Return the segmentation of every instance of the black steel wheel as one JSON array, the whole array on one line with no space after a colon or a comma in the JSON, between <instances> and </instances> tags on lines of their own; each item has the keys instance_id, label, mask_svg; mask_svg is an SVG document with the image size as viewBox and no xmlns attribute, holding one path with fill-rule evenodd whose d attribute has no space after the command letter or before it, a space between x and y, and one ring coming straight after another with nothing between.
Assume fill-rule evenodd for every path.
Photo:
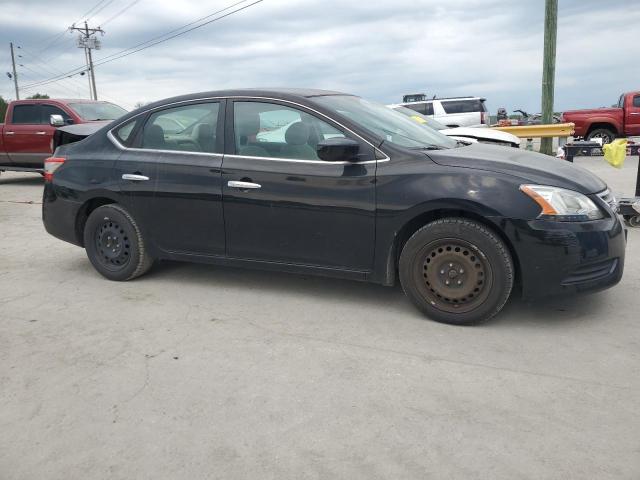
<instances>
[{"instance_id":1,"label":"black steel wheel","mask_svg":"<svg viewBox=\"0 0 640 480\"><path fill-rule=\"evenodd\" d=\"M99 207L90 214L85 225L84 234L84 243L88 258L96 270L108 279L120 281L129 280L141 275L151 267L153 260L149 255L139 227L131 215L122 207L116 204L110 204Z\"/></svg>"},{"instance_id":2,"label":"black steel wheel","mask_svg":"<svg viewBox=\"0 0 640 480\"><path fill-rule=\"evenodd\" d=\"M400 257L399 268L400 279L405 292L415 305L429 317L437 321L462 325L487 320L500 311L509 297L513 284L514 271L512 259L504 242L492 231L483 224L464 218L445 218L430 223L418 230L405 244Z\"/></svg>"}]
</instances>

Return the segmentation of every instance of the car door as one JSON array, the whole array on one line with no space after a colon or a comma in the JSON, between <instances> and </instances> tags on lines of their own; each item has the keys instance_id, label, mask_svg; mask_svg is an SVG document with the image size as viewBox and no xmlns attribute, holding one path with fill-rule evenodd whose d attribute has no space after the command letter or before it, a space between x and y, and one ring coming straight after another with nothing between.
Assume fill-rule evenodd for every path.
<instances>
[{"instance_id":1,"label":"car door","mask_svg":"<svg viewBox=\"0 0 640 480\"><path fill-rule=\"evenodd\" d=\"M224 256L225 250L225 240L222 207L221 167L222 163L224 103L219 101L198 101L156 110L143 119L131 148L127 149L118 162L118 173L121 180L121 189L129 198L132 207L144 220L145 228L151 236L155 245L166 252Z\"/></svg>"},{"instance_id":2,"label":"car door","mask_svg":"<svg viewBox=\"0 0 640 480\"><path fill-rule=\"evenodd\" d=\"M625 134L628 135L635 136L640 135L640 93L632 96L628 101L627 109L625 107Z\"/></svg>"},{"instance_id":3,"label":"car door","mask_svg":"<svg viewBox=\"0 0 640 480\"><path fill-rule=\"evenodd\" d=\"M13 107L11 123L6 125L4 131L4 141L6 150L14 165L26 167L37 166L42 167L44 160L51 152L51 146L50 141L53 133L49 133L50 126L42 124L42 110L40 104L18 104Z\"/></svg>"},{"instance_id":4,"label":"car door","mask_svg":"<svg viewBox=\"0 0 640 480\"><path fill-rule=\"evenodd\" d=\"M304 107L285 102L247 99L228 102L225 136L227 148L223 164L223 198L227 252L228 257L345 269L366 272L372 268L375 220L375 153L373 147L332 121ZM316 152L317 143L324 139L346 136L361 142L359 162L326 162L319 159Z\"/></svg>"}]
</instances>

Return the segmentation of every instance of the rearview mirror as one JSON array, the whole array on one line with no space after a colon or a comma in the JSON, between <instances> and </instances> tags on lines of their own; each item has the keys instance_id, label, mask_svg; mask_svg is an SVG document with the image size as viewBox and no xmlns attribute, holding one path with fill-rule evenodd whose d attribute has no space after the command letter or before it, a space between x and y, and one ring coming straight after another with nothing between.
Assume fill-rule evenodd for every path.
<instances>
[{"instance_id":1,"label":"rearview mirror","mask_svg":"<svg viewBox=\"0 0 640 480\"><path fill-rule=\"evenodd\" d=\"M51 114L50 117L50 125L56 127L64 126L65 122L63 116L58 114Z\"/></svg>"},{"instance_id":2,"label":"rearview mirror","mask_svg":"<svg viewBox=\"0 0 640 480\"><path fill-rule=\"evenodd\" d=\"M318 157L322 160L330 162L351 161L356 161L358 157L359 147L359 143L354 140L342 137L324 139L317 144L317 151Z\"/></svg>"}]
</instances>

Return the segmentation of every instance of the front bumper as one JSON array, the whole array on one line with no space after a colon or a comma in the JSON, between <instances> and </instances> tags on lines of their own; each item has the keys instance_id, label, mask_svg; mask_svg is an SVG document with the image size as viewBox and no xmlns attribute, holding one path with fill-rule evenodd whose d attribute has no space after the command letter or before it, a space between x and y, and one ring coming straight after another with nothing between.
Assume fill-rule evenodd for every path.
<instances>
[{"instance_id":1,"label":"front bumper","mask_svg":"<svg viewBox=\"0 0 640 480\"><path fill-rule=\"evenodd\" d=\"M596 291L608 288L618 283L623 276L626 242L626 229L618 216L612 214L606 219L587 222L555 222L543 220L503 220L504 229L518 257L519 269L519 280L521 284L523 297L528 298L536 298L554 295Z\"/></svg>"}]
</instances>

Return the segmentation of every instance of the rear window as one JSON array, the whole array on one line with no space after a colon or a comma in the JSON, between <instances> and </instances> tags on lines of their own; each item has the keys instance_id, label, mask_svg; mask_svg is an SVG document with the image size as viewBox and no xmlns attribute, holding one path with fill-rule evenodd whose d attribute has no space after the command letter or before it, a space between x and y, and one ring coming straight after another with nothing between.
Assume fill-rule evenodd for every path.
<instances>
[{"instance_id":1,"label":"rear window","mask_svg":"<svg viewBox=\"0 0 640 480\"><path fill-rule=\"evenodd\" d=\"M457 100L441 101L442 106L447 114L469 113L478 112L485 112L486 110L483 100L479 99L470 99L468 100Z\"/></svg>"},{"instance_id":2,"label":"rear window","mask_svg":"<svg viewBox=\"0 0 640 480\"><path fill-rule=\"evenodd\" d=\"M12 123L17 124L40 124L40 105L15 105L13 109Z\"/></svg>"},{"instance_id":3,"label":"rear window","mask_svg":"<svg viewBox=\"0 0 640 480\"><path fill-rule=\"evenodd\" d=\"M420 113L424 115L433 115L433 107L432 103L417 103L413 104L409 104L403 105L403 106L411 109Z\"/></svg>"}]
</instances>

